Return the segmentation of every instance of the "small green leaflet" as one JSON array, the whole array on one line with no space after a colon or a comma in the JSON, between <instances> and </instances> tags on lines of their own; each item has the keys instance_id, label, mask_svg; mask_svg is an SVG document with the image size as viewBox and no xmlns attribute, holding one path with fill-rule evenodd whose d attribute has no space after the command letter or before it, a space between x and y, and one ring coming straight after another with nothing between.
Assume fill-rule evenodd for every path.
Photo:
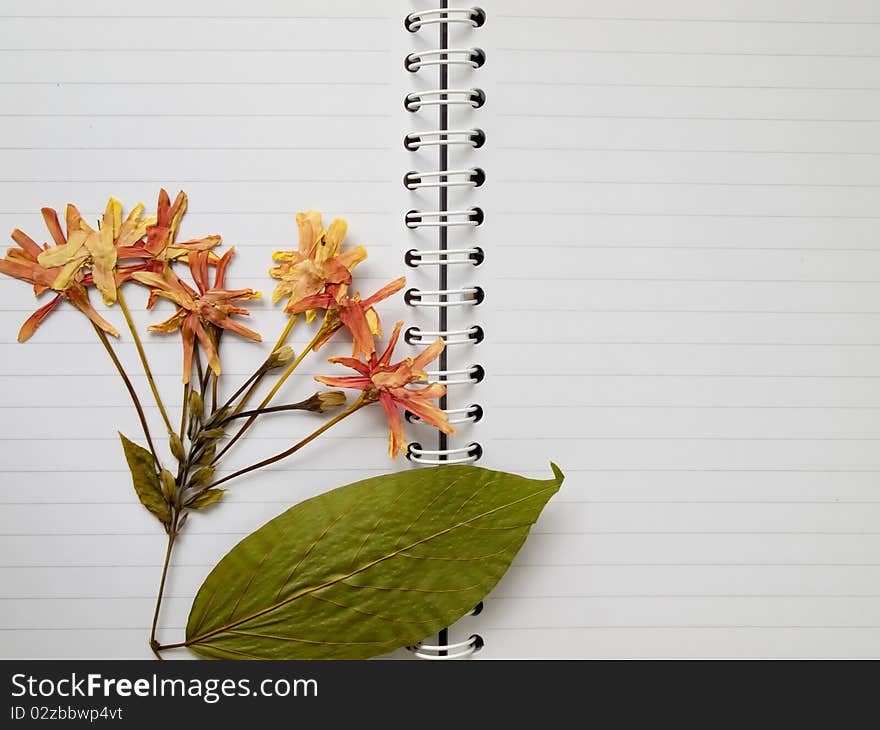
<instances>
[{"instance_id":1,"label":"small green leaflet","mask_svg":"<svg viewBox=\"0 0 880 730\"><path fill-rule=\"evenodd\" d=\"M134 488L141 503L163 523L167 525L170 520L170 513L168 505L163 497L160 478L153 456L150 452L119 433L127 462L132 476Z\"/></svg>"},{"instance_id":2,"label":"small green leaflet","mask_svg":"<svg viewBox=\"0 0 880 730\"><path fill-rule=\"evenodd\" d=\"M186 645L204 657L223 659L359 659L379 655L424 639L460 618L482 600L504 574L548 500L561 487L563 473L553 464L553 479L542 481L471 466L443 466L375 477L332 490L294 506L241 541L216 566L201 587L192 606L186 631Z\"/></svg>"}]
</instances>

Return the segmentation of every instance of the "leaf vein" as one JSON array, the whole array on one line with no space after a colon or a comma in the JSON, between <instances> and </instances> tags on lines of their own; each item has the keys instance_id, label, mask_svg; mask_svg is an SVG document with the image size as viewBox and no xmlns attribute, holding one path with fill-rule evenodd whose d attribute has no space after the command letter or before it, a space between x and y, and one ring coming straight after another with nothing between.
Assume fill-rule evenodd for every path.
<instances>
[{"instance_id":1,"label":"leaf vein","mask_svg":"<svg viewBox=\"0 0 880 730\"><path fill-rule=\"evenodd\" d=\"M499 511L510 509L516 505L539 496L548 492L556 492L560 486L555 482L514 501L500 505L477 515L473 516L462 522L456 523L421 539L412 544L371 561L346 575L332 579L321 584L303 589L296 593L272 604L249 615L239 618L235 622L221 626L187 640L186 645L191 646L220 633L230 631L236 627L278 609L284 605L323 588L328 587L359 573L363 572L392 558L400 553L432 540L477 520L486 518Z\"/></svg>"}]
</instances>

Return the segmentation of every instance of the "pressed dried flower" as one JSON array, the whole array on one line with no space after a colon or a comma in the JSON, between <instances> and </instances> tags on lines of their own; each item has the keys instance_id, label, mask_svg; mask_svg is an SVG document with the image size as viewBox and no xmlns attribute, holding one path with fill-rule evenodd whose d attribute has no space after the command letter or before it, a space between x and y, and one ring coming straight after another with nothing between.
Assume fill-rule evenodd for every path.
<instances>
[{"instance_id":1,"label":"pressed dried flower","mask_svg":"<svg viewBox=\"0 0 880 730\"><path fill-rule=\"evenodd\" d=\"M426 423L434 426L448 435L456 431L449 423L447 414L430 401L442 397L445 393L445 386L439 383L431 383L422 388L409 387L412 383L427 382L427 375L423 368L438 357L445 347L442 339L438 339L414 358L407 358L394 364L390 363L394 348L398 340L403 322L397 322L385 351L377 358L374 351L366 361L344 357L331 358L330 362L344 365L358 372L359 376L333 377L316 376L316 380L329 386L356 389L369 393L378 399L386 413L389 425L389 455L393 458L406 449L407 443L399 408L410 411Z\"/></svg>"},{"instance_id":2,"label":"pressed dried flower","mask_svg":"<svg viewBox=\"0 0 880 730\"><path fill-rule=\"evenodd\" d=\"M319 307L314 307L303 310L299 305L302 301L329 291L339 297L343 295L351 281L351 270L367 257L366 251L361 245L341 253L342 242L347 230L347 223L342 219L335 219L325 231L320 212L312 210L304 213L298 213L296 219L299 232L299 249L295 251L276 251L271 258L281 264L270 269L269 274L280 281L272 295L273 304L288 296L285 312L292 313L305 311L307 322L313 320Z\"/></svg>"},{"instance_id":3,"label":"pressed dried flower","mask_svg":"<svg viewBox=\"0 0 880 730\"><path fill-rule=\"evenodd\" d=\"M4 258L0 260L0 272L29 283L33 285L34 294L38 297L45 292L52 291L56 292L55 296L46 304L40 307L24 321L18 335L18 341L23 342L30 338L51 312L55 310L62 299L66 299L86 315L93 323L104 331L114 336L118 336L118 331L97 312L92 305L86 288L94 285L92 276L79 269L72 271L69 275L61 276L63 266L46 266L40 262L40 255L49 250L48 244L42 247L20 230L16 229L12 234L12 238L20 248L10 248Z\"/></svg>"},{"instance_id":4,"label":"pressed dried flower","mask_svg":"<svg viewBox=\"0 0 880 730\"><path fill-rule=\"evenodd\" d=\"M328 321L325 325L325 335L313 348L318 349L343 325L350 331L353 341L353 357L358 357L362 352L366 357L375 353L374 337L382 337L380 320L373 306L401 290L406 284L406 277L401 277L386 285L366 299L362 300L358 292L353 297L343 296L337 301L335 294L329 291L301 301L294 309L293 313L303 312L313 306L327 310Z\"/></svg>"},{"instance_id":5,"label":"pressed dried flower","mask_svg":"<svg viewBox=\"0 0 880 730\"><path fill-rule=\"evenodd\" d=\"M221 236L211 235L201 238L180 242L176 241L182 218L187 208L188 199L184 191L180 191L172 204L166 189L161 189L158 197L157 212L153 224L146 229L146 242L141 246L131 248L119 254L126 257L147 257L159 262L166 263L187 257L190 253L210 251L221 243ZM217 256L211 253L208 259L213 263L217 261Z\"/></svg>"},{"instance_id":6,"label":"pressed dried flower","mask_svg":"<svg viewBox=\"0 0 880 730\"><path fill-rule=\"evenodd\" d=\"M221 373L221 365L212 328L220 328L228 330L255 341L261 341L261 336L232 318L232 314L249 315L248 310L235 306L236 302L261 297L260 293L250 289L224 290L226 270L235 248L230 248L217 262L213 285L209 283L208 270L210 251L193 251L188 256L188 262L197 290L193 289L180 279L169 266L160 274L149 272L139 272L133 275L135 279L151 288L151 301L156 297L168 298L178 306L177 311L166 321L149 327L151 331L166 332L181 331L184 353L183 382L189 382L196 338L200 342L207 356L209 365L217 376Z\"/></svg>"},{"instance_id":7,"label":"pressed dried flower","mask_svg":"<svg viewBox=\"0 0 880 730\"><path fill-rule=\"evenodd\" d=\"M66 234L62 231L56 211L50 208L43 208L42 213L48 229L56 245L41 252L38 257L39 264L47 268L60 267L51 288L61 291L66 288L78 273L85 269L90 270L92 278L107 305L113 304L117 298L117 287L137 270L149 268L147 263L119 268L119 249L126 250L136 246L144 237L147 227L155 221L155 216L143 216L144 205L136 205L126 219L122 221L122 204L112 197L108 202L97 231L88 225L74 205L68 204L65 211Z\"/></svg>"}]
</instances>

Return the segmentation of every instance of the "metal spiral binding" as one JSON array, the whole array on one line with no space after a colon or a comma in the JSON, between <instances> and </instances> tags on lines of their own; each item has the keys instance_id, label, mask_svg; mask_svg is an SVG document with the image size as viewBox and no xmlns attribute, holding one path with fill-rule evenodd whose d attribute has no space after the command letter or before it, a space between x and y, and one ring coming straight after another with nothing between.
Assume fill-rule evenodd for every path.
<instances>
[{"instance_id":1,"label":"metal spiral binding","mask_svg":"<svg viewBox=\"0 0 880 730\"><path fill-rule=\"evenodd\" d=\"M481 304L485 298L485 293L482 287L477 286L455 289L429 290L410 289L405 292L404 299L407 304L413 306L441 308L461 306L475 306ZM433 296L440 298L432 301Z\"/></svg>"},{"instance_id":2,"label":"metal spiral binding","mask_svg":"<svg viewBox=\"0 0 880 730\"><path fill-rule=\"evenodd\" d=\"M456 287L449 284L448 271L451 266L479 266L486 259L483 249L477 246L454 248L448 246L450 228L475 228L484 222L484 211L476 206L461 210L450 210L448 204L449 189L480 188L486 181L486 172L477 166L458 170L449 164L449 149L456 147L482 148L487 136L481 129L450 129L449 117L456 107L481 108L486 102L486 93L480 88L452 88L449 83L450 68L479 69L487 62L486 53L478 47L452 48L449 42L449 27L457 23L479 29L486 21L486 14L481 8L449 8L447 0L441 0L439 8L415 11L406 16L404 26L413 34L429 26L439 26L440 47L409 53L404 60L405 69L413 74L436 68L439 76L438 88L407 93L403 102L408 112L424 114L436 106L439 119L438 128L427 131L412 131L404 136L404 147L411 152L436 147L440 161L435 169L428 171L409 170L403 177L403 186L412 191L437 190L439 201L438 210L409 210L403 220L408 229L437 229L438 249L413 248L405 253L405 262L410 268L437 267L439 285L434 289L411 288L404 295L405 302L411 306L437 309L439 326L435 331L410 326L404 334L405 342L415 345L428 345L439 337L447 345L440 357L439 369L428 373L429 379L450 386L472 386L484 380L486 370L478 364L451 370L447 364L447 353L452 346L473 346L483 341L485 333L481 325L454 330L448 327L448 312L455 307L477 306L485 300L485 291L479 286ZM467 464L477 461L483 454L483 446L475 441L459 447L451 447L445 434L439 433L438 448L429 448L417 442L409 444L406 458L423 465ZM473 655L483 647L483 638L475 634L458 643L448 643L448 631L443 629L436 644L422 643L410 648L416 657L431 660L459 659ZM446 394L438 403L452 424L477 423L484 417L483 407L476 403L461 407L449 407ZM423 423L416 414L406 413L407 421L416 424ZM471 614L476 616L482 609L482 602Z\"/></svg>"},{"instance_id":3,"label":"metal spiral binding","mask_svg":"<svg viewBox=\"0 0 880 730\"><path fill-rule=\"evenodd\" d=\"M428 371L427 375L430 381L435 381L440 382L447 386L454 385L470 385L482 382L485 377L485 370L482 365L475 364L463 369L443 370Z\"/></svg>"},{"instance_id":4,"label":"metal spiral binding","mask_svg":"<svg viewBox=\"0 0 880 730\"><path fill-rule=\"evenodd\" d=\"M481 225L484 220L484 211L478 207L473 207L466 210L455 210L421 211L413 209L407 212L405 216L405 223L408 228L413 229L425 227L448 228L452 227L469 226L475 227Z\"/></svg>"},{"instance_id":5,"label":"metal spiral binding","mask_svg":"<svg viewBox=\"0 0 880 730\"><path fill-rule=\"evenodd\" d=\"M432 106L470 106L474 108L481 108L486 103L486 94L482 89L476 88L461 89L440 88L408 93L404 100L404 107L411 112L416 112L425 107Z\"/></svg>"},{"instance_id":6,"label":"metal spiral binding","mask_svg":"<svg viewBox=\"0 0 880 730\"><path fill-rule=\"evenodd\" d=\"M417 327L409 327L404 334L404 339L407 344L424 345L429 345L438 337L443 339L447 348L451 346L477 344L483 341L485 337L484 329L479 325L475 325L467 329L455 330L422 330Z\"/></svg>"},{"instance_id":7,"label":"metal spiral binding","mask_svg":"<svg viewBox=\"0 0 880 730\"><path fill-rule=\"evenodd\" d=\"M464 8L453 8L443 7L443 8L415 11L406 16L404 23L406 29L411 32L417 32L426 25L438 24L469 23L473 28L481 27L486 21L485 11L478 7Z\"/></svg>"},{"instance_id":8,"label":"metal spiral binding","mask_svg":"<svg viewBox=\"0 0 880 730\"><path fill-rule=\"evenodd\" d=\"M486 259L482 248L475 246L470 248L458 249L432 250L411 249L405 253L405 262L409 267L467 265L478 266Z\"/></svg>"},{"instance_id":9,"label":"metal spiral binding","mask_svg":"<svg viewBox=\"0 0 880 730\"><path fill-rule=\"evenodd\" d=\"M460 170L442 170L426 172L411 171L406 173L403 179L405 187L411 190L432 187L436 188L451 187L479 187L483 185L486 179L486 174L480 167Z\"/></svg>"},{"instance_id":10,"label":"metal spiral binding","mask_svg":"<svg viewBox=\"0 0 880 730\"><path fill-rule=\"evenodd\" d=\"M465 408L441 409L450 417L448 422L452 424L469 423L475 423L480 421L484 414L483 408L478 404L472 404ZM408 411L405 417L409 423L417 424L424 423L422 419Z\"/></svg>"},{"instance_id":11,"label":"metal spiral binding","mask_svg":"<svg viewBox=\"0 0 880 730\"><path fill-rule=\"evenodd\" d=\"M466 65L472 68L480 68L485 64L486 58L485 52L478 47L456 49L448 48L434 49L415 52L408 54L404 61L404 65L407 70L414 73L423 67L435 65Z\"/></svg>"},{"instance_id":12,"label":"metal spiral binding","mask_svg":"<svg viewBox=\"0 0 880 730\"><path fill-rule=\"evenodd\" d=\"M481 129L451 130L441 129L443 130L431 130L419 132L409 132L404 138L404 147L410 151L416 151L422 147L435 146L447 147L457 145L468 145L478 149L485 144L486 138L485 132Z\"/></svg>"}]
</instances>

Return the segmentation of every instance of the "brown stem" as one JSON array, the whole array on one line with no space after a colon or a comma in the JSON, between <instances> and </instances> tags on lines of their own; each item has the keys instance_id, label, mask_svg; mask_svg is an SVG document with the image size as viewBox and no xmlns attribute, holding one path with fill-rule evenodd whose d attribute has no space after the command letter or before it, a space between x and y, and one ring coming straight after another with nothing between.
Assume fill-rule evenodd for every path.
<instances>
[{"instance_id":1,"label":"brown stem","mask_svg":"<svg viewBox=\"0 0 880 730\"><path fill-rule=\"evenodd\" d=\"M364 406L376 401L375 394L365 391L353 404L328 421L309 435L287 450L237 471L201 488L205 490L216 487L234 478L275 463L295 453L327 430Z\"/></svg>"},{"instance_id":2,"label":"brown stem","mask_svg":"<svg viewBox=\"0 0 880 730\"><path fill-rule=\"evenodd\" d=\"M132 318L123 294L121 287L117 287L117 298L130 331L133 337L139 357L141 361L145 374L157 405L164 422L169 433L173 433L172 427L149 365L143 345Z\"/></svg>"},{"instance_id":3,"label":"brown stem","mask_svg":"<svg viewBox=\"0 0 880 730\"><path fill-rule=\"evenodd\" d=\"M164 660L159 653L161 646L156 638L157 627L165 586L167 576L173 547L177 534L177 520L175 516L174 522L169 529L167 545L155 607L151 627L150 639L149 643L151 648L158 660Z\"/></svg>"},{"instance_id":4,"label":"brown stem","mask_svg":"<svg viewBox=\"0 0 880 730\"><path fill-rule=\"evenodd\" d=\"M157 465L160 463L158 456L151 437L148 424L141 404L133 385L130 380L109 341L105 332L99 327L93 323L93 326L100 340L111 359L123 381L127 389L135 407L149 448Z\"/></svg>"},{"instance_id":5,"label":"brown stem","mask_svg":"<svg viewBox=\"0 0 880 730\"><path fill-rule=\"evenodd\" d=\"M253 409L228 416L223 422L224 425L235 419L261 415L270 413L297 410L314 410L316 409L307 407L313 402L314 396L311 397L296 403L270 407Z\"/></svg>"},{"instance_id":6,"label":"brown stem","mask_svg":"<svg viewBox=\"0 0 880 730\"><path fill-rule=\"evenodd\" d=\"M290 364L267 395L259 405L257 410L265 408L269 403L289 376L293 373L305 357L326 335L326 328L322 326L307 346ZM216 464L229 449L239 440L255 421L259 414L250 416L237 432L216 455L211 464ZM239 405L239 411L259 383L259 378L251 388L248 393ZM238 412L234 411L233 416Z\"/></svg>"},{"instance_id":7,"label":"brown stem","mask_svg":"<svg viewBox=\"0 0 880 730\"><path fill-rule=\"evenodd\" d=\"M292 315L289 319L284 329L278 339L269 356L260 368L254 374L236 393L227 403L231 404L240 393L244 390L247 385L252 384L232 413L239 413L245 406L256 391L264 378L271 368L269 366L269 362L276 351L283 346L299 315Z\"/></svg>"},{"instance_id":8,"label":"brown stem","mask_svg":"<svg viewBox=\"0 0 880 730\"><path fill-rule=\"evenodd\" d=\"M179 436L182 442L185 433L188 410L189 395L191 388L190 382L186 382L184 385L182 407L182 411Z\"/></svg>"}]
</instances>

